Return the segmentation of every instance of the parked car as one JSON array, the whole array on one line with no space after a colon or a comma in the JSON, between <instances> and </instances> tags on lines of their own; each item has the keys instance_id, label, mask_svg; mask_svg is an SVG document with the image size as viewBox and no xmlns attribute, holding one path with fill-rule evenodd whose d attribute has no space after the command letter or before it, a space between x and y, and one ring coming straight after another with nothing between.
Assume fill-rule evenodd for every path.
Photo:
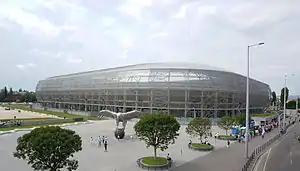
<instances>
[{"instance_id":1,"label":"parked car","mask_svg":"<svg viewBox=\"0 0 300 171\"><path fill-rule=\"evenodd\" d=\"M6 107L5 110L12 110L8 107Z\"/></svg>"}]
</instances>

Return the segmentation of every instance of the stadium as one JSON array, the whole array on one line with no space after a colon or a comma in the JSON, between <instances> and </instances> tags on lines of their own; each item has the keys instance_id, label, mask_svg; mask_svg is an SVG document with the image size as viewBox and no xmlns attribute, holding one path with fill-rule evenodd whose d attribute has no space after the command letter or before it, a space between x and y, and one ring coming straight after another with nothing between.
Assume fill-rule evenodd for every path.
<instances>
[{"instance_id":1,"label":"stadium","mask_svg":"<svg viewBox=\"0 0 300 171\"><path fill-rule=\"evenodd\" d=\"M179 117L185 116L186 117L221 117L225 115L234 115L245 111L246 91L246 77L238 74L209 66L189 63L147 63L99 70L52 77L39 81L36 88L38 102L44 107L49 108L57 108L63 110L80 111L84 111L92 114L105 109L117 112L125 112L133 110L139 110L144 112L163 111ZM269 85L250 78L250 112L261 112L268 106L271 92Z\"/></svg>"}]
</instances>

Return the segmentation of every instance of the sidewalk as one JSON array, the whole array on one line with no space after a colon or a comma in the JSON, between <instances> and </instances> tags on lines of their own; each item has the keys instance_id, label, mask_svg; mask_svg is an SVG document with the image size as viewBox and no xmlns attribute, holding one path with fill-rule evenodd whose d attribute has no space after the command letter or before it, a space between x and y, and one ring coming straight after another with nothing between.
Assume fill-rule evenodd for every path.
<instances>
[{"instance_id":1,"label":"sidewalk","mask_svg":"<svg viewBox=\"0 0 300 171\"><path fill-rule=\"evenodd\" d=\"M182 165L174 168L173 167L172 171L184 171L182 170L191 171L241 171L241 170L243 166L246 161L246 158L244 157L245 149L245 144L243 143L233 143L230 148L222 148L214 151L209 154L202 157L200 157ZM255 148L261 145L279 133L279 129L277 128L266 134L264 139L262 139L260 135L250 140L249 145L249 149L248 154L251 155L251 154Z\"/></svg>"}]
</instances>

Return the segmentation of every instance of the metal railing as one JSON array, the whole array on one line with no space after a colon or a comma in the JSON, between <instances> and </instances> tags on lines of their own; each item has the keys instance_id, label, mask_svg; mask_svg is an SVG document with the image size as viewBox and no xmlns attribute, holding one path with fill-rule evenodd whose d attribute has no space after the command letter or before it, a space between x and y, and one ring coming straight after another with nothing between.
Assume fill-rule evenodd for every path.
<instances>
[{"instance_id":1,"label":"metal railing","mask_svg":"<svg viewBox=\"0 0 300 171\"><path fill-rule=\"evenodd\" d=\"M260 146L255 149L249 157L243 167L241 171L251 171L249 170L252 165L254 162L256 158L257 157L259 156L261 152L265 151L267 147L268 147L274 142L280 138L280 137L286 133L286 130L294 123L291 123L287 125L285 130L281 131L281 133L277 134L277 135L266 142Z\"/></svg>"}]
</instances>

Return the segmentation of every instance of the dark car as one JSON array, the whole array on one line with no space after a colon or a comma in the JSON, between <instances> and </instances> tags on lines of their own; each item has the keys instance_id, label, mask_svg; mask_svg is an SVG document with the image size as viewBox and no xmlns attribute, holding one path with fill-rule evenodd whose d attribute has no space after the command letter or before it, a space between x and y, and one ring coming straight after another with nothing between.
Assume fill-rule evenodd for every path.
<instances>
[{"instance_id":1,"label":"dark car","mask_svg":"<svg viewBox=\"0 0 300 171\"><path fill-rule=\"evenodd\" d=\"M5 110L12 110L10 108L6 107Z\"/></svg>"}]
</instances>

